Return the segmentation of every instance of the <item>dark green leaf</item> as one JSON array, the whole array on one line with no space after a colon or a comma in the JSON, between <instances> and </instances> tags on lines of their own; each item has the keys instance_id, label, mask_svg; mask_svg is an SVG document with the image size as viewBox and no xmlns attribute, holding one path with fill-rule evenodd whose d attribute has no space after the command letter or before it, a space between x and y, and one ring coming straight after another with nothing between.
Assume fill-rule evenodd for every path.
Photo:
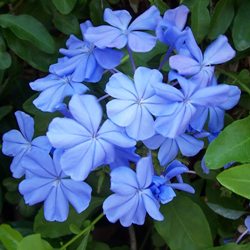
<instances>
[{"instance_id":1,"label":"dark green leaf","mask_svg":"<svg viewBox=\"0 0 250 250\"><path fill-rule=\"evenodd\" d=\"M250 31L249 27L250 7L250 1L248 0L244 0L242 1L236 16L234 20L233 28L232 33L234 44L236 48L238 51L242 51L250 47Z\"/></svg>"},{"instance_id":2,"label":"dark green leaf","mask_svg":"<svg viewBox=\"0 0 250 250\"><path fill-rule=\"evenodd\" d=\"M19 243L23 238L21 234L17 231L12 228L8 225L7 224L3 224L1 225L0 226L0 240L4 246L7 250L16 250Z\"/></svg>"},{"instance_id":3,"label":"dark green leaf","mask_svg":"<svg viewBox=\"0 0 250 250\"><path fill-rule=\"evenodd\" d=\"M70 209L70 212L68 218L65 222L49 222L44 219L43 210L41 209L35 218L34 225L34 231L41 234L43 237L54 238L55 238L66 235L71 234L70 227L71 224L74 224L79 227L82 225L83 221L87 219L102 203L104 199L93 197L89 207L83 212L79 214L73 209Z\"/></svg>"},{"instance_id":4,"label":"dark green leaf","mask_svg":"<svg viewBox=\"0 0 250 250\"><path fill-rule=\"evenodd\" d=\"M7 105L9 106L4 106L0 107L0 121L2 119L8 114L12 111L12 106Z\"/></svg>"},{"instance_id":5,"label":"dark green leaf","mask_svg":"<svg viewBox=\"0 0 250 250\"><path fill-rule=\"evenodd\" d=\"M54 13L53 22L54 24L57 29L63 33L67 35L74 34L80 33L79 32L79 23L76 17L72 14L66 15L62 15L56 12Z\"/></svg>"},{"instance_id":6,"label":"dark green leaf","mask_svg":"<svg viewBox=\"0 0 250 250\"><path fill-rule=\"evenodd\" d=\"M244 164L246 165L242 165L225 170L217 176L217 180L224 186L230 190L246 198L250 199L250 164Z\"/></svg>"},{"instance_id":7,"label":"dark green leaf","mask_svg":"<svg viewBox=\"0 0 250 250\"><path fill-rule=\"evenodd\" d=\"M214 13L211 20L209 32L208 36L210 39L214 39L218 37L220 34L224 34L227 30L231 23L234 16L234 0L221 0L216 4L215 8Z\"/></svg>"},{"instance_id":8,"label":"dark green leaf","mask_svg":"<svg viewBox=\"0 0 250 250\"><path fill-rule=\"evenodd\" d=\"M69 14L73 9L77 1L78 0L52 0L53 3L59 12L65 15Z\"/></svg>"},{"instance_id":9,"label":"dark green leaf","mask_svg":"<svg viewBox=\"0 0 250 250\"><path fill-rule=\"evenodd\" d=\"M110 249L109 245L106 244L102 242L92 241L94 242L89 243L89 244L87 248L89 250L110 250Z\"/></svg>"},{"instance_id":10,"label":"dark green leaf","mask_svg":"<svg viewBox=\"0 0 250 250\"><path fill-rule=\"evenodd\" d=\"M39 70L47 72L48 70L49 65L53 63L55 60L55 55L52 56L45 53L37 49L31 44L23 40L18 39L14 34L8 31L4 31L4 35L7 41L8 45L13 52L33 67Z\"/></svg>"},{"instance_id":11,"label":"dark green leaf","mask_svg":"<svg viewBox=\"0 0 250 250\"><path fill-rule=\"evenodd\" d=\"M211 169L217 169L222 167L226 164L230 162L239 162L243 163L250 162L250 116L246 118L241 120L239 120L234 122L225 128L213 142L209 145L205 155L205 159L207 167Z\"/></svg>"},{"instance_id":12,"label":"dark green leaf","mask_svg":"<svg viewBox=\"0 0 250 250\"><path fill-rule=\"evenodd\" d=\"M22 15L16 16L8 14L4 14L0 15L0 25L1 27L10 29L19 39L27 41L31 43L39 49L47 53L54 53L55 51L55 44L53 39L46 29L43 25L43 24L33 17L28 15ZM27 46L26 49L28 48Z\"/></svg>"},{"instance_id":13,"label":"dark green leaf","mask_svg":"<svg viewBox=\"0 0 250 250\"><path fill-rule=\"evenodd\" d=\"M102 5L102 1L91 0L90 5L89 3L90 15L92 21L95 25L99 25L103 23L103 12L105 8L110 7L106 1L105 2L104 0Z\"/></svg>"},{"instance_id":14,"label":"dark green leaf","mask_svg":"<svg viewBox=\"0 0 250 250\"><path fill-rule=\"evenodd\" d=\"M195 0L195 2L192 6L191 11L191 27L194 35L198 43L200 43L207 34L209 29L210 21L210 16L207 7L209 4L209 0Z\"/></svg>"},{"instance_id":15,"label":"dark green leaf","mask_svg":"<svg viewBox=\"0 0 250 250\"><path fill-rule=\"evenodd\" d=\"M212 246L212 238L210 229L206 218L203 212L199 206L187 197L181 196L176 198L168 204L164 205L161 210L165 218L165 220L161 222L155 222L156 229L161 236L166 242L169 247L173 250L193 250L204 249Z\"/></svg>"},{"instance_id":16,"label":"dark green leaf","mask_svg":"<svg viewBox=\"0 0 250 250\"><path fill-rule=\"evenodd\" d=\"M249 250L250 248L250 244L239 245L235 243L229 243L229 244L222 246L216 247L205 249L206 250Z\"/></svg>"},{"instance_id":17,"label":"dark green leaf","mask_svg":"<svg viewBox=\"0 0 250 250\"><path fill-rule=\"evenodd\" d=\"M9 53L8 52L4 52L0 51L0 70L4 70L10 67L11 65L11 57Z\"/></svg>"},{"instance_id":18,"label":"dark green leaf","mask_svg":"<svg viewBox=\"0 0 250 250\"><path fill-rule=\"evenodd\" d=\"M80 244L77 248L76 250L85 250L87 248L89 236L89 231L85 236Z\"/></svg>"},{"instance_id":19,"label":"dark green leaf","mask_svg":"<svg viewBox=\"0 0 250 250\"><path fill-rule=\"evenodd\" d=\"M53 249L50 245L49 243L42 239L41 238L40 234L35 234L27 236L26 237L22 239L18 245L17 250L35 250L33 249L40 250L51 250Z\"/></svg>"}]
</instances>

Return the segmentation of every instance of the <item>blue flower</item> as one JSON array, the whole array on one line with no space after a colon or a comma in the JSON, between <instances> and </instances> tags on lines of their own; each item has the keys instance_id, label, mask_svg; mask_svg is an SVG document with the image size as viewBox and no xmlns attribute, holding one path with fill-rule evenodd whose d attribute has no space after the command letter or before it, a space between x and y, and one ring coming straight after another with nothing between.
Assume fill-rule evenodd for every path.
<instances>
[{"instance_id":1,"label":"blue flower","mask_svg":"<svg viewBox=\"0 0 250 250\"><path fill-rule=\"evenodd\" d=\"M158 71L149 69L144 67L140 67L136 69L134 76L134 82L125 75L121 73L117 73L112 76L106 86L106 91L108 94L116 99L107 103L107 115L114 123L122 127L125 127L127 134L132 138L139 140L144 140L151 137L155 134L153 115L157 115L162 112L162 109L165 109L165 105L166 101L162 98L155 94L153 87L151 86L158 82L162 82L162 74Z\"/></svg>"},{"instance_id":2,"label":"blue flower","mask_svg":"<svg viewBox=\"0 0 250 250\"><path fill-rule=\"evenodd\" d=\"M34 90L41 91L40 95L32 103L39 109L45 112L53 112L60 109L64 99L67 96L71 96L75 94L80 94L85 93L88 89L83 83L77 82L72 81L71 76L63 76L61 77L53 74L49 74L49 75L43 78L38 79L30 83L30 87Z\"/></svg>"},{"instance_id":3,"label":"blue flower","mask_svg":"<svg viewBox=\"0 0 250 250\"><path fill-rule=\"evenodd\" d=\"M140 159L137 164L136 169L136 173L131 169L127 167L122 166L114 169L111 173L111 190L115 193L110 196L104 201L103 206L104 213L110 222L115 223L118 219L122 225L126 227L130 226L132 223L140 225L144 224L146 213L148 213L153 219L158 220L163 220L163 215L158 211L160 206L158 202L154 197L150 187L152 183L153 174L153 168L152 164L151 155Z\"/></svg>"},{"instance_id":4,"label":"blue flower","mask_svg":"<svg viewBox=\"0 0 250 250\"><path fill-rule=\"evenodd\" d=\"M91 199L91 192L92 190L90 186L84 182L71 180L63 173L60 162L62 151L57 150L54 151L53 160L48 153L43 152L43 153L35 151L26 155L23 160L23 165L27 172L26 179L21 182L19 186L19 191L24 196L25 204L33 205L44 201L44 215L46 220L51 221L65 221L67 218L69 210L69 202L79 214L87 208Z\"/></svg>"},{"instance_id":5,"label":"blue flower","mask_svg":"<svg viewBox=\"0 0 250 250\"><path fill-rule=\"evenodd\" d=\"M12 130L8 132L3 135L3 140L2 151L5 155L9 156L14 157L10 167L14 178L19 178L23 176L25 172L25 170L22 166L23 157L29 152L33 152L34 149L47 152L51 151L51 146L46 136L40 136L32 140L34 133L34 121L32 117L25 113L21 111L17 111L15 114L16 118L20 131L16 130Z\"/></svg>"},{"instance_id":6,"label":"blue flower","mask_svg":"<svg viewBox=\"0 0 250 250\"><path fill-rule=\"evenodd\" d=\"M188 29L184 45L178 49L179 54L174 56L170 57L169 62L171 68L177 70L179 74L188 77L192 77L192 80L198 83L203 86L206 86L211 80L213 76L214 72L214 65L219 64L226 62L230 60L235 56L235 52L230 45L225 35L221 35L212 43L207 47L203 55L195 40L193 35L191 29Z\"/></svg>"},{"instance_id":7,"label":"blue flower","mask_svg":"<svg viewBox=\"0 0 250 250\"><path fill-rule=\"evenodd\" d=\"M187 157L196 155L203 147L204 144L203 141L199 140L188 134L182 134L174 138L170 138L164 137L161 135L155 135L152 137L142 142L150 149L156 149L160 147L158 154L158 159L161 165L163 166L175 159L179 151L180 150L183 156L187 156Z\"/></svg>"},{"instance_id":8,"label":"blue flower","mask_svg":"<svg viewBox=\"0 0 250 250\"><path fill-rule=\"evenodd\" d=\"M104 164L108 164L114 161L115 156L114 145L128 148L134 146L136 142L125 134L124 130L113 123L109 120L106 120L101 127L100 125L102 118L102 109L96 98L91 95L82 95L84 96L74 95L69 102L69 110L73 118L55 118L50 124L48 130L47 135L52 145L56 148L65 149L61 159L62 170L73 179L76 180L84 180L92 170Z\"/></svg>"},{"instance_id":9,"label":"blue flower","mask_svg":"<svg viewBox=\"0 0 250 250\"><path fill-rule=\"evenodd\" d=\"M163 204L165 204L171 201L176 195L174 189L180 190L191 193L194 193L195 191L189 184L183 183L182 179L181 174L188 172L188 168L179 161L175 160L169 165L168 165L164 174L160 176L154 176L153 178L153 182L151 186L151 189L156 199ZM172 178L176 178L178 182L176 183L172 183L171 180Z\"/></svg>"},{"instance_id":10,"label":"blue flower","mask_svg":"<svg viewBox=\"0 0 250 250\"><path fill-rule=\"evenodd\" d=\"M236 105L240 97L240 91L238 87L234 86L230 86L225 84L221 84L216 86L201 87L195 83L180 76L176 75L177 80L180 85L181 89L178 89L168 84L164 84L160 83L154 84L155 92L160 96L166 99L168 103L165 108L166 112L157 117L155 124L155 128L157 132L165 137L174 138L179 135L184 133L188 127L190 123L197 111L198 107L219 107L227 110L231 108Z\"/></svg>"},{"instance_id":11,"label":"blue flower","mask_svg":"<svg viewBox=\"0 0 250 250\"><path fill-rule=\"evenodd\" d=\"M130 161L136 163L140 158L140 156L139 155L135 153L136 147L126 148L124 148L116 146L115 149L115 157L114 161L109 164L111 169L113 169L120 166L130 166Z\"/></svg>"},{"instance_id":12,"label":"blue flower","mask_svg":"<svg viewBox=\"0 0 250 250\"><path fill-rule=\"evenodd\" d=\"M119 51L108 48L98 48L92 43L86 40L85 33L88 27L92 27L91 21L87 21L80 25L82 36L84 40L79 39L72 34L66 43L67 49L60 49L60 53L64 55L65 57L61 59L57 63L50 66L50 72L63 77L66 76L66 77L70 76L71 80L75 82L80 82L84 81L89 82L97 82L101 79L104 69L112 69L118 65L123 55L123 53Z\"/></svg>"},{"instance_id":13,"label":"blue flower","mask_svg":"<svg viewBox=\"0 0 250 250\"><path fill-rule=\"evenodd\" d=\"M189 10L186 6L182 5L180 5L180 6L174 9L167 10L164 14L163 18L158 24L156 30L156 34L158 39L162 42L172 47L175 47L175 45L181 37L183 40L186 34L186 31L183 31L184 26L185 26Z\"/></svg>"},{"instance_id":14,"label":"blue flower","mask_svg":"<svg viewBox=\"0 0 250 250\"><path fill-rule=\"evenodd\" d=\"M139 52L146 52L151 50L155 46L156 42L156 37L150 34L142 31L150 30L154 30L160 17L160 13L158 9L154 6L150 8L138 17L129 25L132 18L130 14L125 10L112 11L111 9L105 9L104 14L104 21L112 26L104 25L97 27L90 27L87 31L85 35L86 39L91 42L95 44L97 47L102 48L107 47L112 48L116 48L121 49L127 45L132 51Z\"/></svg>"}]
</instances>

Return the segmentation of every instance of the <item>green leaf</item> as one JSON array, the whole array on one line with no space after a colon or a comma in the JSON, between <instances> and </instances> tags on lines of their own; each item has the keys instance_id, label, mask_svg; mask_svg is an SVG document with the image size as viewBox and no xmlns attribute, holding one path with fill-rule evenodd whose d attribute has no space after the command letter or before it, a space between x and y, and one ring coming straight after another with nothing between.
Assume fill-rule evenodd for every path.
<instances>
[{"instance_id":1,"label":"green leaf","mask_svg":"<svg viewBox=\"0 0 250 250\"><path fill-rule=\"evenodd\" d=\"M102 5L102 1L92 0L91 0L89 4L90 13L90 17L92 21L95 25L99 25L103 23L103 15L104 9L110 7L108 3L105 1L104 0Z\"/></svg>"},{"instance_id":2,"label":"green leaf","mask_svg":"<svg viewBox=\"0 0 250 250\"><path fill-rule=\"evenodd\" d=\"M161 222L155 222L156 229L161 236L166 242L169 247L173 250L195 250L204 249L212 246L212 238L210 229L206 218L201 208L189 198L183 196L179 196L169 203L162 207L162 212L165 218L165 220Z\"/></svg>"},{"instance_id":3,"label":"green leaf","mask_svg":"<svg viewBox=\"0 0 250 250\"><path fill-rule=\"evenodd\" d=\"M7 250L16 250L17 248L18 243L23 239L22 235L17 231L13 229L13 228L6 224L2 224L1 226L0 224L0 240L4 246Z\"/></svg>"},{"instance_id":4,"label":"green leaf","mask_svg":"<svg viewBox=\"0 0 250 250\"><path fill-rule=\"evenodd\" d=\"M47 72L48 70L49 65L53 63L55 60L56 55L50 55L43 52L37 49L30 43L26 41L18 39L12 32L6 30L5 32L4 30L4 37L6 38L8 45L13 52L22 59L35 68L42 71Z\"/></svg>"},{"instance_id":5,"label":"green leaf","mask_svg":"<svg viewBox=\"0 0 250 250\"><path fill-rule=\"evenodd\" d=\"M239 245L235 243L229 243L229 244L222 246L215 247L206 249L204 250L249 250L250 248L250 244Z\"/></svg>"},{"instance_id":6,"label":"green leaf","mask_svg":"<svg viewBox=\"0 0 250 250\"><path fill-rule=\"evenodd\" d=\"M231 124L225 128L213 142L209 145L205 155L205 161L208 168L213 169L217 169L222 167L226 164L230 162L236 162L245 163L250 162L250 115L247 118L236 121Z\"/></svg>"},{"instance_id":7,"label":"green leaf","mask_svg":"<svg viewBox=\"0 0 250 250\"><path fill-rule=\"evenodd\" d=\"M76 17L77 16L71 15L73 14L66 15L62 15L56 12L55 12L52 20L56 28L63 33L67 35L74 34L80 33L79 32L79 23Z\"/></svg>"},{"instance_id":8,"label":"green leaf","mask_svg":"<svg viewBox=\"0 0 250 250\"><path fill-rule=\"evenodd\" d=\"M8 105L6 106L4 106L0 107L0 120L1 120L12 111L12 106Z\"/></svg>"},{"instance_id":9,"label":"green leaf","mask_svg":"<svg viewBox=\"0 0 250 250\"><path fill-rule=\"evenodd\" d=\"M0 52L0 70L4 70L10 67L11 65L11 60L12 62L10 54L7 52Z\"/></svg>"},{"instance_id":10,"label":"green leaf","mask_svg":"<svg viewBox=\"0 0 250 250\"><path fill-rule=\"evenodd\" d=\"M248 199L250 199L250 164L244 164L246 165L242 165L234 167L233 167L224 171L217 176L217 180L224 186L235 193L244 197Z\"/></svg>"},{"instance_id":11,"label":"green leaf","mask_svg":"<svg viewBox=\"0 0 250 250\"><path fill-rule=\"evenodd\" d=\"M250 31L249 26L250 6L250 1L248 0L242 1L235 18L234 20L232 33L234 44L236 48L238 51L242 51L250 47Z\"/></svg>"},{"instance_id":12,"label":"green leaf","mask_svg":"<svg viewBox=\"0 0 250 250\"><path fill-rule=\"evenodd\" d=\"M39 49L47 53L54 53L55 51L55 44L53 39L46 29L43 25L43 24L33 17L28 15L22 15L16 16L9 14L3 14L1 15L0 16L0 26L3 28L7 28L11 30L19 39L27 41L31 43Z\"/></svg>"},{"instance_id":13,"label":"green leaf","mask_svg":"<svg viewBox=\"0 0 250 250\"><path fill-rule=\"evenodd\" d=\"M209 29L210 21L210 16L207 7L209 4L209 0L195 0L195 3L192 5L191 10L191 27L194 35L198 43L200 43L207 34Z\"/></svg>"},{"instance_id":14,"label":"green leaf","mask_svg":"<svg viewBox=\"0 0 250 250\"><path fill-rule=\"evenodd\" d=\"M211 209L216 213L226 218L230 219L235 220L239 219L242 215L246 214L246 211L239 211L228 208L226 208L218 204L214 204L214 203L207 202L208 207Z\"/></svg>"},{"instance_id":15,"label":"green leaf","mask_svg":"<svg viewBox=\"0 0 250 250\"><path fill-rule=\"evenodd\" d=\"M89 236L89 231L84 237L82 241L79 246L78 246L76 250L85 250L87 248Z\"/></svg>"},{"instance_id":16,"label":"green leaf","mask_svg":"<svg viewBox=\"0 0 250 250\"><path fill-rule=\"evenodd\" d=\"M73 9L74 8L77 1L78 0L52 0L53 3L58 11L62 14L66 15L70 13Z\"/></svg>"},{"instance_id":17,"label":"green leaf","mask_svg":"<svg viewBox=\"0 0 250 250\"><path fill-rule=\"evenodd\" d=\"M89 250L110 250L109 244L108 246L106 243L94 241L90 243L89 244L87 248Z\"/></svg>"},{"instance_id":18,"label":"green leaf","mask_svg":"<svg viewBox=\"0 0 250 250\"><path fill-rule=\"evenodd\" d=\"M214 13L211 20L209 32L208 37L213 40L213 39L217 38L220 34L224 34L226 32L232 21L234 16L234 0L221 0L216 4L215 8Z\"/></svg>"},{"instance_id":19,"label":"green leaf","mask_svg":"<svg viewBox=\"0 0 250 250\"><path fill-rule=\"evenodd\" d=\"M169 10L169 6L162 0L149 0L149 1L151 5L155 5L159 10L161 14L165 14L164 13L168 8Z\"/></svg>"},{"instance_id":20,"label":"green leaf","mask_svg":"<svg viewBox=\"0 0 250 250\"><path fill-rule=\"evenodd\" d=\"M53 249L50 245L49 243L42 239L41 238L40 234L32 234L34 235L30 235L22 239L22 240L18 245L17 250L35 250L33 249L40 250L51 250Z\"/></svg>"},{"instance_id":21,"label":"green leaf","mask_svg":"<svg viewBox=\"0 0 250 250\"><path fill-rule=\"evenodd\" d=\"M71 207L70 212L68 218L65 222L49 222L44 219L43 210L44 209L41 209L35 218L34 225L34 231L41 234L44 237L51 238L55 238L66 235L72 234L70 227L71 224L74 224L79 227L82 225L83 221L87 219L99 206L101 206L103 199L95 197L92 197L92 200L89 207L83 212L79 214L73 209Z\"/></svg>"}]
</instances>

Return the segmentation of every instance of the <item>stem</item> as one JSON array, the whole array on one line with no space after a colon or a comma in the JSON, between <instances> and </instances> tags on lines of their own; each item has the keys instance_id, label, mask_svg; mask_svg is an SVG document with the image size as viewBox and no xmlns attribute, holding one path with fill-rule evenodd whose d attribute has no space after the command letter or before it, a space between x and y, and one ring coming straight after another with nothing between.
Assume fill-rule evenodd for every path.
<instances>
[{"instance_id":1,"label":"stem","mask_svg":"<svg viewBox=\"0 0 250 250\"><path fill-rule=\"evenodd\" d=\"M161 70L164 65L169 58L173 50L173 48L174 47L170 46L167 51L163 59L160 63L158 70Z\"/></svg>"},{"instance_id":2,"label":"stem","mask_svg":"<svg viewBox=\"0 0 250 250\"><path fill-rule=\"evenodd\" d=\"M190 170L185 173L194 174L196 175L197 173L194 171Z\"/></svg>"},{"instance_id":3,"label":"stem","mask_svg":"<svg viewBox=\"0 0 250 250\"><path fill-rule=\"evenodd\" d=\"M127 50L128 50L129 57L132 67L132 68L135 73L136 68L132 53L131 48L130 50L129 46L127 46Z\"/></svg>"},{"instance_id":4,"label":"stem","mask_svg":"<svg viewBox=\"0 0 250 250\"><path fill-rule=\"evenodd\" d=\"M92 229L92 228L104 215L103 213L101 214L94 220L93 220L91 224L84 229L78 234L70 240L59 249L60 250L64 250L75 241L80 237Z\"/></svg>"},{"instance_id":5,"label":"stem","mask_svg":"<svg viewBox=\"0 0 250 250\"><path fill-rule=\"evenodd\" d=\"M99 102L103 100L108 97L109 97L109 94L105 94L104 96L100 97L97 101Z\"/></svg>"},{"instance_id":6,"label":"stem","mask_svg":"<svg viewBox=\"0 0 250 250\"><path fill-rule=\"evenodd\" d=\"M129 230L130 244L130 249L133 250L137 250L137 245L135 233L133 225L132 225L127 229Z\"/></svg>"},{"instance_id":7,"label":"stem","mask_svg":"<svg viewBox=\"0 0 250 250\"><path fill-rule=\"evenodd\" d=\"M241 240L248 232L248 230L245 231L240 235L236 241L236 244L238 244Z\"/></svg>"},{"instance_id":8,"label":"stem","mask_svg":"<svg viewBox=\"0 0 250 250\"><path fill-rule=\"evenodd\" d=\"M239 86L250 95L250 88L244 84L241 80L234 76L234 74L230 72L228 72L220 68L217 68L218 71L223 74L227 76L237 82L238 82Z\"/></svg>"},{"instance_id":9,"label":"stem","mask_svg":"<svg viewBox=\"0 0 250 250\"><path fill-rule=\"evenodd\" d=\"M114 68L112 69L109 70L109 72L113 73L111 74L120 73L120 71Z\"/></svg>"}]
</instances>

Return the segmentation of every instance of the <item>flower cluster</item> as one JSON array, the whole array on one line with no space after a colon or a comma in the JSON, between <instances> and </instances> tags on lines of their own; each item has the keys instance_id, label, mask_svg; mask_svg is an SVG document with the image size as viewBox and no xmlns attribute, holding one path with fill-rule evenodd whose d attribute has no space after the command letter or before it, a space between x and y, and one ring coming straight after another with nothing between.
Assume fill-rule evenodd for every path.
<instances>
[{"instance_id":1,"label":"flower cluster","mask_svg":"<svg viewBox=\"0 0 250 250\"><path fill-rule=\"evenodd\" d=\"M177 159L178 154L187 157L196 155L205 145L201 135L206 135L210 141L211 135L217 135L223 128L225 111L235 107L240 97L239 87L225 84L218 84L215 74L215 65L229 61L235 54L226 37L221 35L202 52L198 46L190 28L185 27L189 10L184 5L166 11L163 17L154 5L131 22L132 17L126 10L104 9L104 21L108 24L94 27L89 20L81 25L82 38L71 35L66 43L66 49L59 49L63 57L49 68L49 75L30 83L30 87L41 94L32 102L39 109L45 112L61 112L63 117L54 118L49 125L47 134L33 139L34 123L32 117L20 111L15 112L20 131L12 130L3 135L3 153L14 158L11 165L11 170L15 178L24 177L19 186L19 191L24 197L26 203L30 205L43 202L45 218L50 221L63 221L67 219L70 204L80 213L87 208L91 199L91 188L87 183L87 178L91 172L106 165L110 166L111 188L112 194L103 202L103 212L111 223L119 220L124 227L134 224L143 225L147 213L155 220L163 220L163 215L159 212L160 204L165 204L172 201L179 190L191 193L196 191L188 184L183 182L182 175L189 172L189 168ZM140 66L136 67L133 57L133 52L147 52L155 48L157 40L169 46L165 56L156 70ZM98 83L104 74L112 74L106 83L104 96L99 99L88 93L89 89L84 83ZM119 65L127 52L134 72L132 76L120 71ZM151 150L157 150L160 167L160 174L153 165ZM162 70L163 65L168 62L170 67L168 74ZM149 152L144 157L139 155L146 148ZM137 147L138 143L144 147L141 152ZM106 105L104 109L101 103L104 99Z\"/></svg>"}]
</instances>

